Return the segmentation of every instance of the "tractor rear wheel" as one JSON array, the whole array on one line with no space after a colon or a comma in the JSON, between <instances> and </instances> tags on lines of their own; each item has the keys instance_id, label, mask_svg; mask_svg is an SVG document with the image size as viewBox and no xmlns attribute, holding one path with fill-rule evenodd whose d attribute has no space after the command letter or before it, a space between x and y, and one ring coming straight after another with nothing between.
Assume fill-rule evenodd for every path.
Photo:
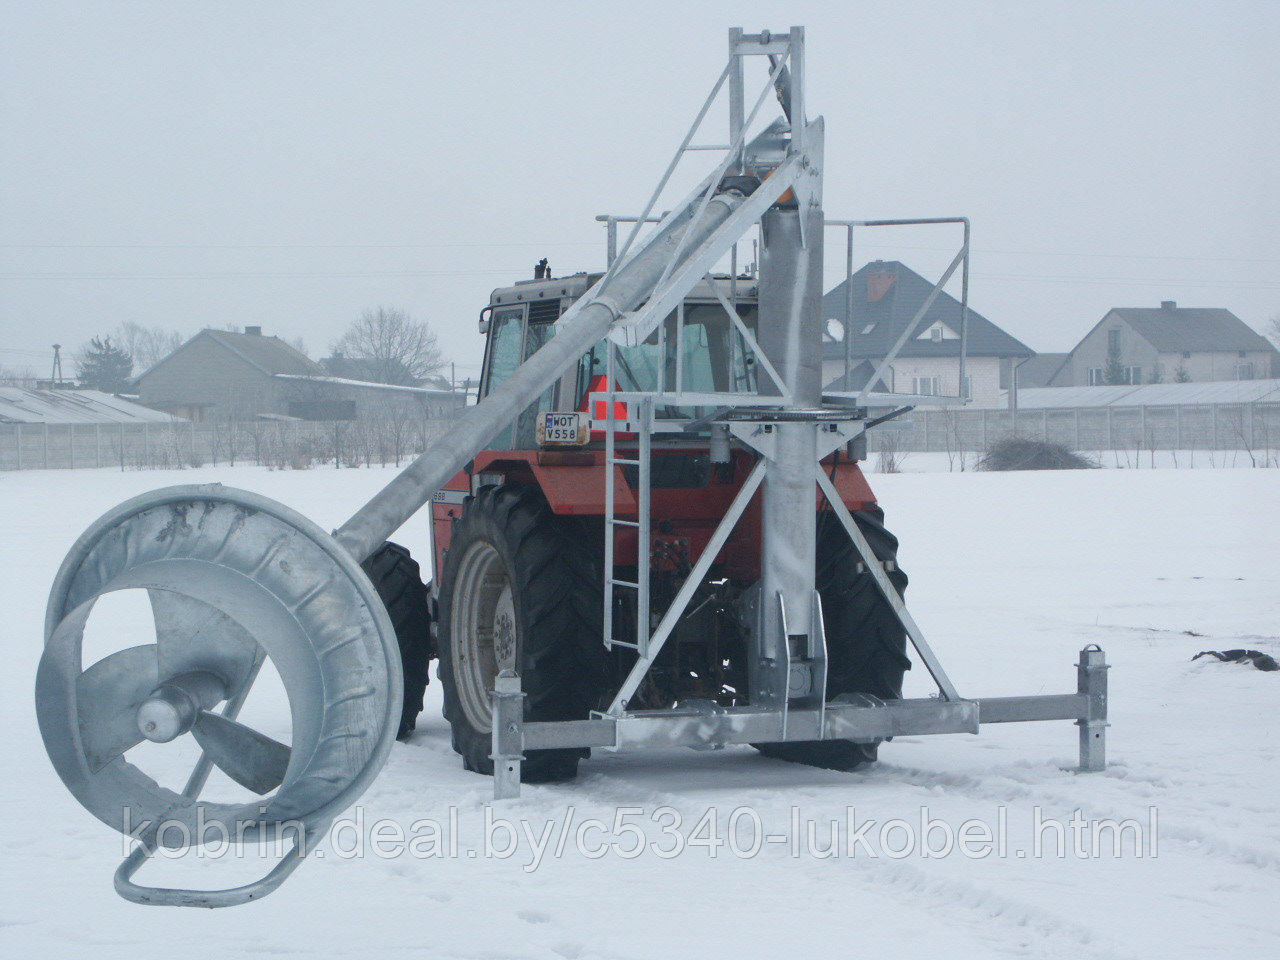
<instances>
[{"instance_id":1,"label":"tractor rear wheel","mask_svg":"<svg viewBox=\"0 0 1280 960\"><path fill-rule=\"evenodd\" d=\"M404 682L404 702L397 738L404 739L415 729L417 717L423 710L425 689L428 684L430 660L434 657L430 632L430 612L428 590L421 577L419 564L413 560L407 548L392 542L387 542L367 558L361 565L373 584L387 611L395 631L400 651Z\"/></svg>"},{"instance_id":2,"label":"tractor rear wheel","mask_svg":"<svg viewBox=\"0 0 1280 960\"><path fill-rule=\"evenodd\" d=\"M841 523L827 510L818 519L816 586L820 594L828 656L827 700L844 694L865 693L883 700L901 699L904 672L911 667L906 654L906 632L864 565ZM849 770L877 759L878 743L855 743L844 739L805 742L758 744L756 748L765 756L832 769ZM887 576L901 595L905 591L908 577L896 566L898 540L884 527L882 510L877 507L854 513L854 518L879 561L895 561Z\"/></svg>"},{"instance_id":3,"label":"tractor rear wheel","mask_svg":"<svg viewBox=\"0 0 1280 960\"><path fill-rule=\"evenodd\" d=\"M606 653L601 642L602 616L601 562L588 546L594 541L578 521L554 515L538 488L511 484L485 488L468 500L455 527L444 563L439 598L438 641L445 716L451 725L453 745L467 769L492 776L491 742L492 712L490 696L498 670L515 669L521 677L527 721L585 720L606 689ZM529 750L521 769L525 782L546 782L572 779L588 749Z\"/></svg>"}]
</instances>

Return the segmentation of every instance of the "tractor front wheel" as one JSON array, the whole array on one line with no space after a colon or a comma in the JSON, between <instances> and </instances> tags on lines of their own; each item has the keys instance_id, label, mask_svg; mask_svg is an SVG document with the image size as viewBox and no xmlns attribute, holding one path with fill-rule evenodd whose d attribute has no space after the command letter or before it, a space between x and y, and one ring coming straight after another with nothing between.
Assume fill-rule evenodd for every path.
<instances>
[{"instance_id":1,"label":"tractor front wheel","mask_svg":"<svg viewBox=\"0 0 1280 960\"><path fill-rule=\"evenodd\" d=\"M438 642L445 717L451 725L453 746L467 769L492 776L491 742L492 716L491 694L498 671L512 668L521 676L526 721L583 720L596 707L606 683L606 653L601 642L602 600L600 562L590 549L591 539L578 521L554 515L538 488L511 484L485 488L468 500L455 527L444 563L439 599ZM572 780L587 749L530 750L521 769L525 782Z\"/></svg>"}]
</instances>

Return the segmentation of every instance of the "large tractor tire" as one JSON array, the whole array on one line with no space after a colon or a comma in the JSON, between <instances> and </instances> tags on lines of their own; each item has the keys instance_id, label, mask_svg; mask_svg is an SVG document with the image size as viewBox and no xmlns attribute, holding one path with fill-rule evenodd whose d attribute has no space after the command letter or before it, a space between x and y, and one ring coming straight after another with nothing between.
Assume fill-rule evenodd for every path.
<instances>
[{"instance_id":1,"label":"large tractor tire","mask_svg":"<svg viewBox=\"0 0 1280 960\"><path fill-rule=\"evenodd\" d=\"M863 564L841 523L827 511L818 520L816 585L820 594L828 656L827 700L846 694L865 693L883 700L901 699L904 672L911 667L906 654L906 632ZM832 769L849 770L877 759L878 743L854 743L843 739L754 745L765 756ZM883 512L878 507L854 513L854 518L879 561L895 561L888 577L901 595L906 589L908 578L896 565L897 540L883 525Z\"/></svg>"},{"instance_id":2,"label":"large tractor tire","mask_svg":"<svg viewBox=\"0 0 1280 960\"><path fill-rule=\"evenodd\" d=\"M404 546L388 541L361 564L372 582L387 611L395 630L400 650L404 682L404 702L397 738L406 739L415 728L417 718L423 709L425 689L429 681L429 664L434 655L430 631L430 611L428 590L421 578L420 567Z\"/></svg>"},{"instance_id":3,"label":"large tractor tire","mask_svg":"<svg viewBox=\"0 0 1280 960\"><path fill-rule=\"evenodd\" d=\"M468 500L453 532L440 582L438 640L445 717L451 725L453 746L469 770L492 776L491 744L492 712L490 693L500 669L515 669L521 677L526 721L585 720L606 690L606 652L601 642L602 616L601 560L591 548L593 539L580 521L555 515L537 487L509 484L485 488ZM548 782L572 779L588 749L529 750L521 768L525 782Z\"/></svg>"}]
</instances>

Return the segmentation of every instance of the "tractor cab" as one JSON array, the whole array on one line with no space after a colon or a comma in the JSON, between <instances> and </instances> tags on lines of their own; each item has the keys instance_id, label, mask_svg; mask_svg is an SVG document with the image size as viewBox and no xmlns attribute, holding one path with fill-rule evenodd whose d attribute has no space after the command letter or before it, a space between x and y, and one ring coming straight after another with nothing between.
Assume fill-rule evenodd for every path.
<instances>
[{"instance_id":1,"label":"tractor cab","mask_svg":"<svg viewBox=\"0 0 1280 960\"><path fill-rule=\"evenodd\" d=\"M636 346L616 348L614 378L609 377L606 345L599 342L491 442L494 450L531 450L566 443L565 434L547 433L547 413L582 414L582 421L594 419L589 397L609 392L675 393L678 385L685 393L754 393L757 386L756 359L727 313L724 303L735 309L745 328L756 333L758 282L751 276L720 276L699 283L665 321ZM556 335L556 320L603 275L583 272L562 278L538 278L494 290L480 318L480 331L487 336L479 396L493 393L520 365ZM657 420L688 416L690 408L658 403L653 414ZM705 412L693 407L695 418Z\"/></svg>"}]
</instances>

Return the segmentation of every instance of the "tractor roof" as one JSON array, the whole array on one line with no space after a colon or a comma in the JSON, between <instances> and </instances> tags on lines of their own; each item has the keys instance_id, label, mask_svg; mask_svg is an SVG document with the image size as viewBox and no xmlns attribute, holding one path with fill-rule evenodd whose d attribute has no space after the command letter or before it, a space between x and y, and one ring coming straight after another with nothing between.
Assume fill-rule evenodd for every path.
<instances>
[{"instance_id":1,"label":"tractor roof","mask_svg":"<svg viewBox=\"0 0 1280 960\"><path fill-rule=\"evenodd\" d=\"M563 298L576 299L580 297L604 275L598 272L580 272L566 277L518 281L511 286L498 288L491 292L490 305L504 305ZM757 297L758 282L755 278L740 276L737 282L736 296L742 300L753 300ZM704 279L689 292L688 299L699 300L715 300L715 295ZM731 278L727 275L717 275L713 277L727 297Z\"/></svg>"}]
</instances>

